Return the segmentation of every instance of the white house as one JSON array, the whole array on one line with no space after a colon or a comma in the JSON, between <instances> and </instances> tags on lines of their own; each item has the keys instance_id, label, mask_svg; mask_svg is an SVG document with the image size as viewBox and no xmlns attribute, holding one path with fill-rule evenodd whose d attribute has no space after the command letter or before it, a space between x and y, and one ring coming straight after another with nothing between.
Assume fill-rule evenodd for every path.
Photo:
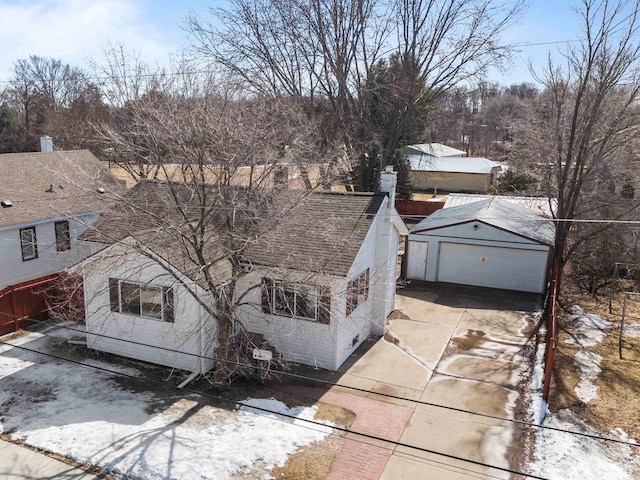
<instances>
[{"instance_id":1,"label":"white house","mask_svg":"<svg viewBox=\"0 0 640 480\"><path fill-rule=\"evenodd\" d=\"M88 150L76 151L66 151L0 154L0 254L0 302L5 302L20 315L35 314L31 305L14 305L13 301L26 303L24 299L7 300L17 285L26 290L31 284L37 284L42 278L63 270L93 253L87 244L76 239L107 207L107 198L102 192L120 188L118 182ZM2 303L3 311L8 311Z\"/></svg>"},{"instance_id":2,"label":"white house","mask_svg":"<svg viewBox=\"0 0 640 480\"><path fill-rule=\"evenodd\" d=\"M411 229L408 244L408 261L407 276L412 279L470 285L537 293L545 293L547 274L554 238L554 223L529 209L500 198L491 198L440 210L423 220Z\"/></svg>"},{"instance_id":3,"label":"white house","mask_svg":"<svg viewBox=\"0 0 640 480\"><path fill-rule=\"evenodd\" d=\"M337 369L369 334L383 335L388 314L393 310L394 303L399 235L407 235L408 231L394 208L395 172L386 171L382 180L383 193L361 194L284 190L281 195L298 196L300 201L291 205L272 228L256 238L242 254L243 272L234 276L228 261L222 255L208 270L220 290L234 277L235 281L234 321L247 331L259 334L287 360L329 369ZM189 260L187 252L177 244L172 234L152 220L166 215L167 183L142 181L128 193L132 202L144 206L144 215L120 206L109 211L83 237L85 241L107 246L77 267L83 271L88 346L95 349L182 369L203 372L212 367L211 361L202 362L199 357L211 357L217 342L215 317L206 313L203 303L215 309L214 301L202 276L202 269ZM176 196L186 201L181 208L188 208L189 194ZM132 216L126 223L122 221L124 209ZM215 259L215 238L213 234L210 248ZM225 228L220 225L211 225L215 229Z\"/></svg>"}]
</instances>

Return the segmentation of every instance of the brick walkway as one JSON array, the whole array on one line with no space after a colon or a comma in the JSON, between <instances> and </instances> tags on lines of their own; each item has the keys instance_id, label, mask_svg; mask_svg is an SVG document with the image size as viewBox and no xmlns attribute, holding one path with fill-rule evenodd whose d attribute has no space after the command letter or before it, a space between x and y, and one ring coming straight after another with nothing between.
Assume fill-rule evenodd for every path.
<instances>
[{"instance_id":1,"label":"brick walkway","mask_svg":"<svg viewBox=\"0 0 640 480\"><path fill-rule=\"evenodd\" d=\"M399 440L409 419L413 412L413 408L383 402L363 397L321 388L273 382L270 387L274 389L314 399L321 402L338 406L348 409L357 415L350 431L375 436L394 442ZM384 441L367 438L353 433L348 433L343 437L341 446L326 480L346 480L350 479L369 480L377 480L382 473L394 449L394 445Z\"/></svg>"}]
</instances>

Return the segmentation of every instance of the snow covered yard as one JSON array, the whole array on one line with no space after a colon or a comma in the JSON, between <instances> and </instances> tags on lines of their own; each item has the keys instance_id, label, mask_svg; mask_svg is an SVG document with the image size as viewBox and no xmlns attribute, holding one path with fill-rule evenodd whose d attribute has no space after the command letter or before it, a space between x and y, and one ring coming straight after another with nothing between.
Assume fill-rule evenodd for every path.
<instances>
[{"instance_id":1,"label":"snow covered yard","mask_svg":"<svg viewBox=\"0 0 640 480\"><path fill-rule=\"evenodd\" d=\"M633 446L639 438L640 429L638 411L640 404L637 394L640 366L637 362L618 360L616 326L601 316L585 312L582 308L575 306L562 323L549 405L543 403L541 392L542 387L544 344L539 347L531 389L531 415L536 423L544 416L543 425L565 430L621 440L627 444L597 439L550 430L540 429L536 431L531 472L549 479L567 480L612 479L620 480L640 478L640 445Z\"/></svg>"},{"instance_id":2,"label":"snow covered yard","mask_svg":"<svg viewBox=\"0 0 640 480\"><path fill-rule=\"evenodd\" d=\"M129 362L124 365L60 350L60 340L34 333L11 339L11 344L70 358L95 368L89 368L0 344L0 431L37 448L72 458L80 463L95 466L118 477L137 479L180 479L269 478L269 470L283 466L289 457L303 447L313 446L332 438L330 422L313 426L302 420L315 418L318 406L289 406L275 398L245 398L240 408L217 406L203 396L139 384L135 380L98 370L94 367L116 371L127 375L147 377L149 367ZM275 413L259 411L252 407L267 409Z\"/></svg>"}]
</instances>

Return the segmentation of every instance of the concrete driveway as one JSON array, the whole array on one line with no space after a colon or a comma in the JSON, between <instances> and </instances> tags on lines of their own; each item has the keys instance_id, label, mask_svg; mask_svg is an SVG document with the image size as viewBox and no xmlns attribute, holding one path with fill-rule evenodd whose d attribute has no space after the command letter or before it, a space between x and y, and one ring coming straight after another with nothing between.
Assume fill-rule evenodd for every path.
<instances>
[{"instance_id":1,"label":"concrete driveway","mask_svg":"<svg viewBox=\"0 0 640 480\"><path fill-rule=\"evenodd\" d=\"M400 438L400 443L505 468L522 470L525 433L512 423L424 404L435 404L512 419L517 418L522 408L521 388L529 373L532 343L529 338L535 323L533 313L539 310L537 296L485 289L413 283L396 295L396 309L389 319L387 335L359 356L357 355L341 368L339 383L417 401L413 402L372 394L366 395L372 399L399 404L414 409ZM412 448L399 446L395 448L380 478L385 480L486 478L487 474L509 479L508 473Z\"/></svg>"}]
</instances>

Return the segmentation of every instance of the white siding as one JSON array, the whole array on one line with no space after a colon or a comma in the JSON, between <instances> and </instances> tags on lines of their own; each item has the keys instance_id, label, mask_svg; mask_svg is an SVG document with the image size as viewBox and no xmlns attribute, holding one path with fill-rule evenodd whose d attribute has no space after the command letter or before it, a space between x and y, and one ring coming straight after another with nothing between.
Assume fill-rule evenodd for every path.
<instances>
[{"instance_id":1,"label":"white siding","mask_svg":"<svg viewBox=\"0 0 640 480\"><path fill-rule=\"evenodd\" d=\"M413 241L409 243L407 269L407 278L415 280L425 280L426 276L426 271L429 243L426 241Z\"/></svg>"},{"instance_id":2,"label":"white siding","mask_svg":"<svg viewBox=\"0 0 640 480\"><path fill-rule=\"evenodd\" d=\"M57 252L54 224L56 220L52 219L44 221L24 224L9 228L0 230L0 289L10 285L37 278L61 271L77 263L95 252L94 248L90 245L76 240L78 236L84 232L89 224L93 223L97 218L98 214L88 213L77 218L61 219L69 221L71 244L72 249L64 252ZM23 261L20 237L20 228L35 227L37 244L38 258Z\"/></svg>"},{"instance_id":3,"label":"white siding","mask_svg":"<svg viewBox=\"0 0 640 480\"><path fill-rule=\"evenodd\" d=\"M342 279L337 278L330 280L326 278L319 278L304 282L308 284L321 283L331 287L331 324L328 325L306 320L267 314L262 312L261 282L263 277L275 277L270 270L258 268L239 279L237 284L238 306L236 310L236 319L249 331L263 335L269 344L276 348L286 360L327 369L337 369L335 358L336 334L337 325L333 320L338 317L341 308L344 313L344 296L341 292L344 288Z\"/></svg>"},{"instance_id":4,"label":"white siding","mask_svg":"<svg viewBox=\"0 0 640 480\"><path fill-rule=\"evenodd\" d=\"M82 272L84 277L87 338L89 348L188 371L205 371L213 367L213 360L201 360L199 356L211 357L216 344L216 323L186 289L162 267L139 253L126 251L124 246L114 246L98 254L99 258L85 266ZM170 323L110 311L109 288L109 278L157 286L173 287L174 297L174 311L175 323ZM191 287L202 298L210 302L207 292L192 283Z\"/></svg>"}]
</instances>

